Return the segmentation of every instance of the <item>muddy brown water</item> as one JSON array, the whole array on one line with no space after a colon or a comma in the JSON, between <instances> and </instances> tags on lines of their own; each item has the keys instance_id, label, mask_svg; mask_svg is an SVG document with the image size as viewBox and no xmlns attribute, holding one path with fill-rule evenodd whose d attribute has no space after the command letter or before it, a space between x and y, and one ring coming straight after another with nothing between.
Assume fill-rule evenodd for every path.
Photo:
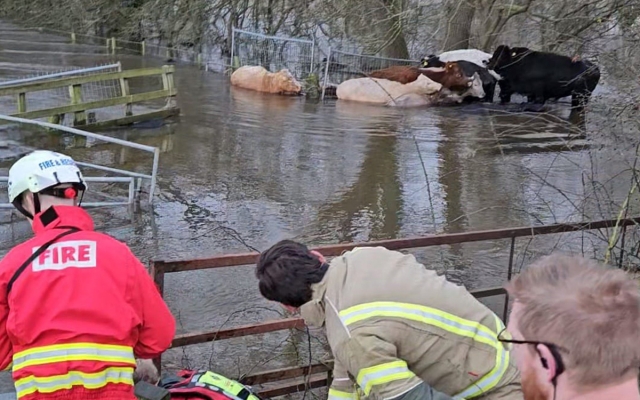
<instances>
[{"instance_id":1,"label":"muddy brown water","mask_svg":"<svg viewBox=\"0 0 640 400\"><path fill-rule=\"evenodd\" d=\"M570 124L567 103L552 104L548 114L515 114L514 106L478 105L403 110L326 100L317 101L260 94L230 87L228 77L177 63L175 79L181 116L167 125L113 131L107 134L162 148L155 206L131 213L126 207L105 207L92 210L97 228L125 241L144 262L153 259L185 259L265 248L282 238L293 238L314 245L584 220L583 214L596 219L614 217L629 188L629 163L633 157L633 134L619 134L604 106L617 96L615 87L599 86L584 124ZM230 327L279 317L283 310L260 297L251 266L172 274L166 277L165 298L179 321L179 333ZM308 362L306 333L277 332L255 337L246 337L168 351L164 358L166 368L209 366L232 377L291 364ZM48 71L63 67L85 67L121 61L125 69L162 65L164 60L127 55L107 56L102 46L70 45L66 38L19 30L4 22L0 26L0 79L16 78L34 71ZM505 282L509 251L509 239L410 251L428 267L445 272L450 279L473 289L496 286ZM144 152L73 138L12 127L0 128L0 139L27 148L46 148L66 152L79 160L148 173L151 159ZM575 252L601 252L602 237L592 234L569 234L518 240L514 259L516 270L553 248ZM1 254L31 236L29 224L4 210L0 211ZM327 356L322 335L312 330L312 357L316 361ZM502 312L502 298L483 300L495 310ZM13 113L9 99L1 99L0 113ZM9 378L5 376L3 389L12 388ZM4 176L11 161L2 162ZM573 148L566 147L571 134Z\"/></svg>"}]
</instances>

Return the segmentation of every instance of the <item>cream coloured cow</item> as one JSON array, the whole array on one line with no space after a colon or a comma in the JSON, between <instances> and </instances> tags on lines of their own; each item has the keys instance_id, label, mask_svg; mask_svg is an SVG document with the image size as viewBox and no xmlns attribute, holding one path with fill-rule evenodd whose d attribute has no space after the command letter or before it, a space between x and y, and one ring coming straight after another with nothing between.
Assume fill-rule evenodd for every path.
<instances>
[{"instance_id":1,"label":"cream coloured cow","mask_svg":"<svg viewBox=\"0 0 640 400\"><path fill-rule=\"evenodd\" d=\"M231 84L235 86L256 91L277 94L298 94L302 91L302 86L286 68L274 73L267 71L263 66L243 66L234 71L231 77Z\"/></svg>"},{"instance_id":2,"label":"cream coloured cow","mask_svg":"<svg viewBox=\"0 0 640 400\"><path fill-rule=\"evenodd\" d=\"M411 93L425 96L437 93L442 89L442 85L430 79L424 75L420 75L415 81L405 84L385 79L369 78L371 77L350 79L343 82L337 87L336 92L338 99L368 103L385 105L400 97Z\"/></svg>"}]
</instances>

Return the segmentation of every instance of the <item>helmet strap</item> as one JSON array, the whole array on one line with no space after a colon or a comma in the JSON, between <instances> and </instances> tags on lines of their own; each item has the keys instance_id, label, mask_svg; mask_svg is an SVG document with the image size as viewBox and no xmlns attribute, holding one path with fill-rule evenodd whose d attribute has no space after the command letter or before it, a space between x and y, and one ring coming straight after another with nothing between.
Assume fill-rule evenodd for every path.
<instances>
[{"instance_id":1,"label":"helmet strap","mask_svg":"<svg viewBox=\"0 0 640 400\"><path fill-rule=\"evenodd\" d=\"M39 198L38 193L32 193L33 197L34 209L34 215L38 214L41 210L41 206Z\"/></svg>"},{"instance_id":2,"label":"helmet strap","mask_svg":"<svg viewBox=\"0 0 640 400\"><path fill-rule=\"evenodd\" d=\"M23 206L22 203L21 196L20 196L12 202L14 206L18 211L29 219L33 219L33 215L26 210Z\"/></svg>"}]
</instances>

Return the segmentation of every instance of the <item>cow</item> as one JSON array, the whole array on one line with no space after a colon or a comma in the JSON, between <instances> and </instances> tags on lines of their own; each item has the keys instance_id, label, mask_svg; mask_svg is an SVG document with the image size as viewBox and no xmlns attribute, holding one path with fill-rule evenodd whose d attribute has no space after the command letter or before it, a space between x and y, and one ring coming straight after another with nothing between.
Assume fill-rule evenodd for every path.
<instances>
[{"instance_id":1,"label":"cow","mask_svg":"<svg viewBox=\"0 0 640 400\"><path fill-rule=\"evenodd\" d=\"M413 93L426 96L437 93L442 89L442 85L428 78L427 76L420 74L415 81L405 84L385 79L372 78L368 77L364 78L356 78L347 80L338 85L336 92L338 99L377 104L388 104L389 102L406 94Z\"/></svg>"},{"instance_id":2,"label":"cow","mask_svg":"<svg viewBox=\"0 0 640 400\"><path fill-rule=\"evenodd\" d=\"M374 78L385 79L405 84L411 82L415 81L420 74L425 75L432 80L441 84L446 88L455 91L466 91L472 84L472 79L466 77L458 64L453 62L443 64L442 68L422 68L411 66L394 66L374 71L365 76Z\"/></svg>"},{"instance_id":3,"label":"cow","mask_svg":"<svg viewBox=\"0 0 640 400\"><path fill-rule=\"evenodd\" d=\"M461 93L455 92L443 87L439 92L433 95L425 95L414 93L408 93L394 99L390 99L385 106L394 107L401 107L405 108L414 107L438 105L457 104L467 101L471 98L483 98L485 95L482 84L482 81L477 72L472 75L472 86Z\"/></svg>"},{"instance_id":4,"label":"cow","mask_svg":"<svg viewBox=\"0 0 640 400\"><path fill-rule=\"evenodd\" d=\"M511 48L505 45L500 45L496 49L488 64L488 68L493 69L508 82L510 92L503 97L501 92L501 99L505 102L510 101L511 92L527 96L528 102L541 106L548 100L572 96L571 108L580 111L588 104L590 97L600 80L600 68L589 61L569 57L553 53L534 51L524 47Z\"/></svg>"},{"instance_id":5,"label":"cow","mask_svg":"<svg viewBox=\"0 0 640 400\"><path fill-rule=\"evenodd\" d=\"M479 66L483 67L487 66L488 62L492 55L488 53L475 49L458 49L460 50L455 50L444 52L438 55L439 59L444 62L462 61L462 60L471 62Z\"/></svg>"},{"instance_id":6,"label":"cow","mask_svg":"<svg viewBox=\"0 0 640 400\"><path fill-rule=\"evenodd\" d=\"M439 98L439 104L458 103L467 102L471 99L478 98L482 98L486 95L483 88L483 83L478 73L476 71L471 78L471 86L466 90L462 92L457 92L449 90L444 87Z\"/></svg>"},{"instance_id":7,"label":"cow","mask_svg":"<svg viewBox=\"0 0 640 400\"><path fill-rule=\"evenodd\" d=\"M484 97L480 100L484 102L493 102L496 84L500 78L495 72L491 71L472 62L463 60L461 60L456 62L461 68L464 74L468 77L472 77L477 73L482 83L484 93ZM437 55L429 55L421 60L421 64L423 68L434 67L442 67L446 64Z\"/></svg>"},{"instance_id":8,"label":"cow","mask_svg":"<svg viewBox=\"0 0 640 400\"><path fill-rule=\"evenodd\" d=\"M263 92L277 94L301 94L302 86L286 68L274 73L267 71L263 66L242 66L235 71L231 76L231 84L243 88Z\"/></svg>"},{"instance_id":9,"label":"cow","mask_svg":"<svg viewBox=\"0 0 640 400\"><path fill-rule=\"evenodd\" d=\"M410 66L392 66L387 68L376 70L368 74L363 75L374 78L385 79L405 84L415 81L421 73L418 67Z\"/></svg>"}]
</instances>

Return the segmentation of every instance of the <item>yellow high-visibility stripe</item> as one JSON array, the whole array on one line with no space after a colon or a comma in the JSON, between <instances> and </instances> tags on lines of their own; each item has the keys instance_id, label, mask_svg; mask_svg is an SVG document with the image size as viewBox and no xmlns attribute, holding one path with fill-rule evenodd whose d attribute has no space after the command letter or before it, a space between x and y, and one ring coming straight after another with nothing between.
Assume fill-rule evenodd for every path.
<instances>
[{"instance_id":1,"label":"yellow high-visibility stripe","mask_svg":"<svg viewBox=\"0 0 640 400\"><path fill-rule=\"evenodd\" d=\"M52 345L33 348L17 353L13 355L13 372L26 367L68 361L94 361L112 363L121 363L135 365L135 360L132 347L128 346L107 345L92 343L71 343L73 344Z\"/></svg>"},{"instance_id":2,"label":"yellow high-visibility stripe","mask_svg":"<svg viewBox=\"0 0 640 400\"><path fill-rule=\"evenodd\" d=\"M133 368L128 367L124 368L118 367L112 367L96 373L88 373L77 371L71 371L66 374L46 377L39 377L31 376L20 379L15 382L15 385L18 399L33 393L52 393L60 390L71 389L75 386L81 386L88 389L98 389L103 387L110 383L117 383L133 385Z\"/></svg>"},{"instance_id":3,"label":"yellow high-visibility stripe","mask_svg":"<svg viewBox=\"0 0 640 400\"><path fill-rule=\"evenodd\" d=\"M506 372L509 364L509 353L498 341L498 345L496 348L496 356L494 368L472 385L453 397L456 398L471 399L489 391L497 385ZM495 315L497 331L496 336L504 327L501 320Z\"/></svg>"},{"instance_id":4,"label":"yellow high-visibility stripe","mask_svg":"<svg viewBox=\"0 0 640 400\"><path fill-rule=\"evenodd\" d=\"M438 327L442 329L458 335L471 338L479 342L484 343L493 347L497 343L496 334L492 330L478 322L467 320L446 312L433 308L415 304L392 302L374 302L362 304L348 308L339 312L339 317L346 326L373 317L396 317L415 321Z\"/></svg>"},{"instance_id":5,"label":"yellow high-visibility stripe","mask_svg":"<svg viewBox=\"0 0 640 400\"><path fill-rule=\"evenodd\" d=\"M406 362L400 360L361 369L358 373L357 380L356 378L358 384L363 391L365 396L369 396L373 386L381 385L401 379L407 379L415 376L415 374L409 370Z\"/></svg>"},{"instance_id":6,"label":"yellow high-visibility stripe","mask_svg":"<svg viewBox=\"0 0 640 400\"><path fill-rule=\"evenodd\" d=\"M441 310L420 305L396 302L373 302L354 306L339 312L339 316L344 325L348 326L360 321L376 317L392 317L410 320L437 327L457 335L470 338L477 342L486 344L495 349L496 355L494 367L488 373L455 397L460 398L473 398L490 390L496 386L505 374L509 364L509 354L497 339L497 335L504 327L502 321L494 314L496 322L496 332L477 321L467 320ZM389 381L411 377L414 373L406 373L399 370ZM367 397L370 390L362 386ZM376 380L374 384L381 384ZM358 384L362 383L358 378Z\"/></svg>"},{"instance_id":7,"label":"yellow high-visibility stripe","mask_svg":"<svg viewBox=\"0 0 640 400\"><path fill-rule=\"evenodd\" d=\"M330 387L328 394L328 400L346 399L350 399L351 400L356 399L356 393L354 392L347 392L341 391L331 388Z\"/></svg>"}]
</instances>

